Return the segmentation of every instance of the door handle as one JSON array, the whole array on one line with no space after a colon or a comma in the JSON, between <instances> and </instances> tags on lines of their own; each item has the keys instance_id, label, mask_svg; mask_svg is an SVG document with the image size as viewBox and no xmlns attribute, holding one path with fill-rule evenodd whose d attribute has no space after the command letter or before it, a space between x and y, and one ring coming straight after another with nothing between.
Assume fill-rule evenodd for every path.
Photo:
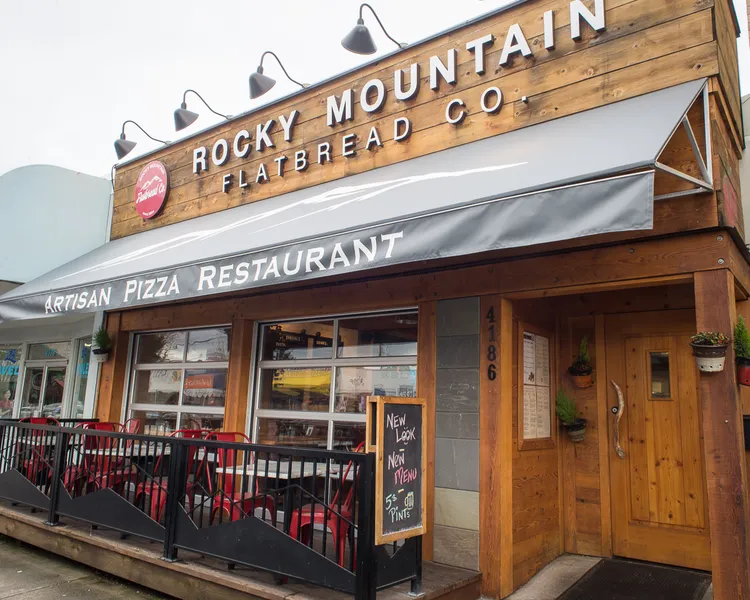
<instances>
[{"instance_id":1,"label":"door handle","mask_svg":"<svg viewBox=\"0 0 750 600\"><path fill-rule=\"evenodd\" d=\"M618 406L612 408L612 411L615 416L614 423L614 446L617 456L621 459L625 458L626 454L620 443L620 438L619 425L625 409L624 397L620 387L613 379L611 382L615 389L618 397Z\"/></svg>"}]
</instances>

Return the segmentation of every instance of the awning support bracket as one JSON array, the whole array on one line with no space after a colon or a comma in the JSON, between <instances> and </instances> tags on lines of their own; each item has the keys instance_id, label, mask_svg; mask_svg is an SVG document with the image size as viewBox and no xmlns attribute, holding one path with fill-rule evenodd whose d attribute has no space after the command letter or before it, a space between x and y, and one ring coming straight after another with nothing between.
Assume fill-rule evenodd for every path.
<instances>
[{"instance_id":1,"label":"awning support bracket","mask_svg":"<svg viewBox=\"0 0 750 600\"><path fill-rule=\"evenodd\" d=\"M664 172L675 176L691 183L707 191L713 191L713 186L705 181L696 178L675 169L657 161L655 164L656 168Z\"/></svg>"}]
</instances>

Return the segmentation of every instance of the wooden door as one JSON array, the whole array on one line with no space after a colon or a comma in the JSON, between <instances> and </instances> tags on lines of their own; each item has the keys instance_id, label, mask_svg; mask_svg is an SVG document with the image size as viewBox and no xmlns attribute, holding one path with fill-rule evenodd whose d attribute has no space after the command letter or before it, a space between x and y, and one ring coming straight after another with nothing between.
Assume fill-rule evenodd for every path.
<instances>
[{"instance_id":1,"label":"wooden door","mask_svg":"<svg viewBox=\"0 0 750 600\"><path fill-rule=\"evenodd\" d=\"M613 545L614 555L705 570L711 569L698 373L688 341L695 330L694 311L667 311L662 312L610 316L606 322L606 358L609 408L618 407L618 396L613 381L621 387L624 401L624 411L619 422L619 440L625 456L621 459L615 451L615 417L610 409L608 415Z\"/></svg>"}]
</instances>

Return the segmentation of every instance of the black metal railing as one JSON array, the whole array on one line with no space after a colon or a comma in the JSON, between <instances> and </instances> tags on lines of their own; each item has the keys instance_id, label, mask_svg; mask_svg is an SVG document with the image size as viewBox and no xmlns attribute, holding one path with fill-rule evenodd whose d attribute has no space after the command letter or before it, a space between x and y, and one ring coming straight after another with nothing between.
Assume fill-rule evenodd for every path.
<instances>
[{"instance_id":1,"label":"black metal railing","mask_svg":"<svg viewBox=\"0 0 750 600\"><path fill-rule=\"evenodd\" d=\"M373 454L271 446L232 441L235 435L206 432L184 432L174 437L137 435L96 430L0 421L0 498L48 511L47 524L58 525L61 515L163 543L163 558L176 561L180 549L194 551L226 561L230 569L239 564L270 571L280 578L291 578L354 594L357 599L374 599L376 591L409 580L417 590L421 579L421 537L379 548L374 543L374 501L375 463Z\"/></svg>"}]
</instances>

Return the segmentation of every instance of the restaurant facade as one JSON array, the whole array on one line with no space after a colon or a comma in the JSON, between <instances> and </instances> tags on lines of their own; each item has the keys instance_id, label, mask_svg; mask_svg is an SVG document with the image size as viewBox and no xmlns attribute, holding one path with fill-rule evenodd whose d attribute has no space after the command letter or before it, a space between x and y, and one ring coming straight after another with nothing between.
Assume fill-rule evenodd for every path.
<instances>
[{"instance_id":1,"label":"restaurant facade","mask_svg":"<svg viewBox=\"0 0 750 600\"><path fill-rule=\"evenodd\" d=\"M138 420L145 435L162 435L185 428L244 432L256 444L353 451L365 441L365 410L368 396L422 398L427 402L423 560L479 571L483 596L505 598L562 553L622 557L712 572L715 599L750 598L750 521L743 416L750 413L750 397L737 383L732 348L722 372L698 372L689 340L698 330L732 334L738 315L750 316L750 258L745 243L739 176L744 137L739 94L736 17L730 0L528 0L494 12L117 166L110 243L0 297L0 321L11 321L104 311L113 346L99 373L95 415L102 421ZM554 408L562 390L587 424L581 441L560 426ZM593 369L590 381L575 379L570 372L584 343Z\"/></svg>"}]
</instances>

